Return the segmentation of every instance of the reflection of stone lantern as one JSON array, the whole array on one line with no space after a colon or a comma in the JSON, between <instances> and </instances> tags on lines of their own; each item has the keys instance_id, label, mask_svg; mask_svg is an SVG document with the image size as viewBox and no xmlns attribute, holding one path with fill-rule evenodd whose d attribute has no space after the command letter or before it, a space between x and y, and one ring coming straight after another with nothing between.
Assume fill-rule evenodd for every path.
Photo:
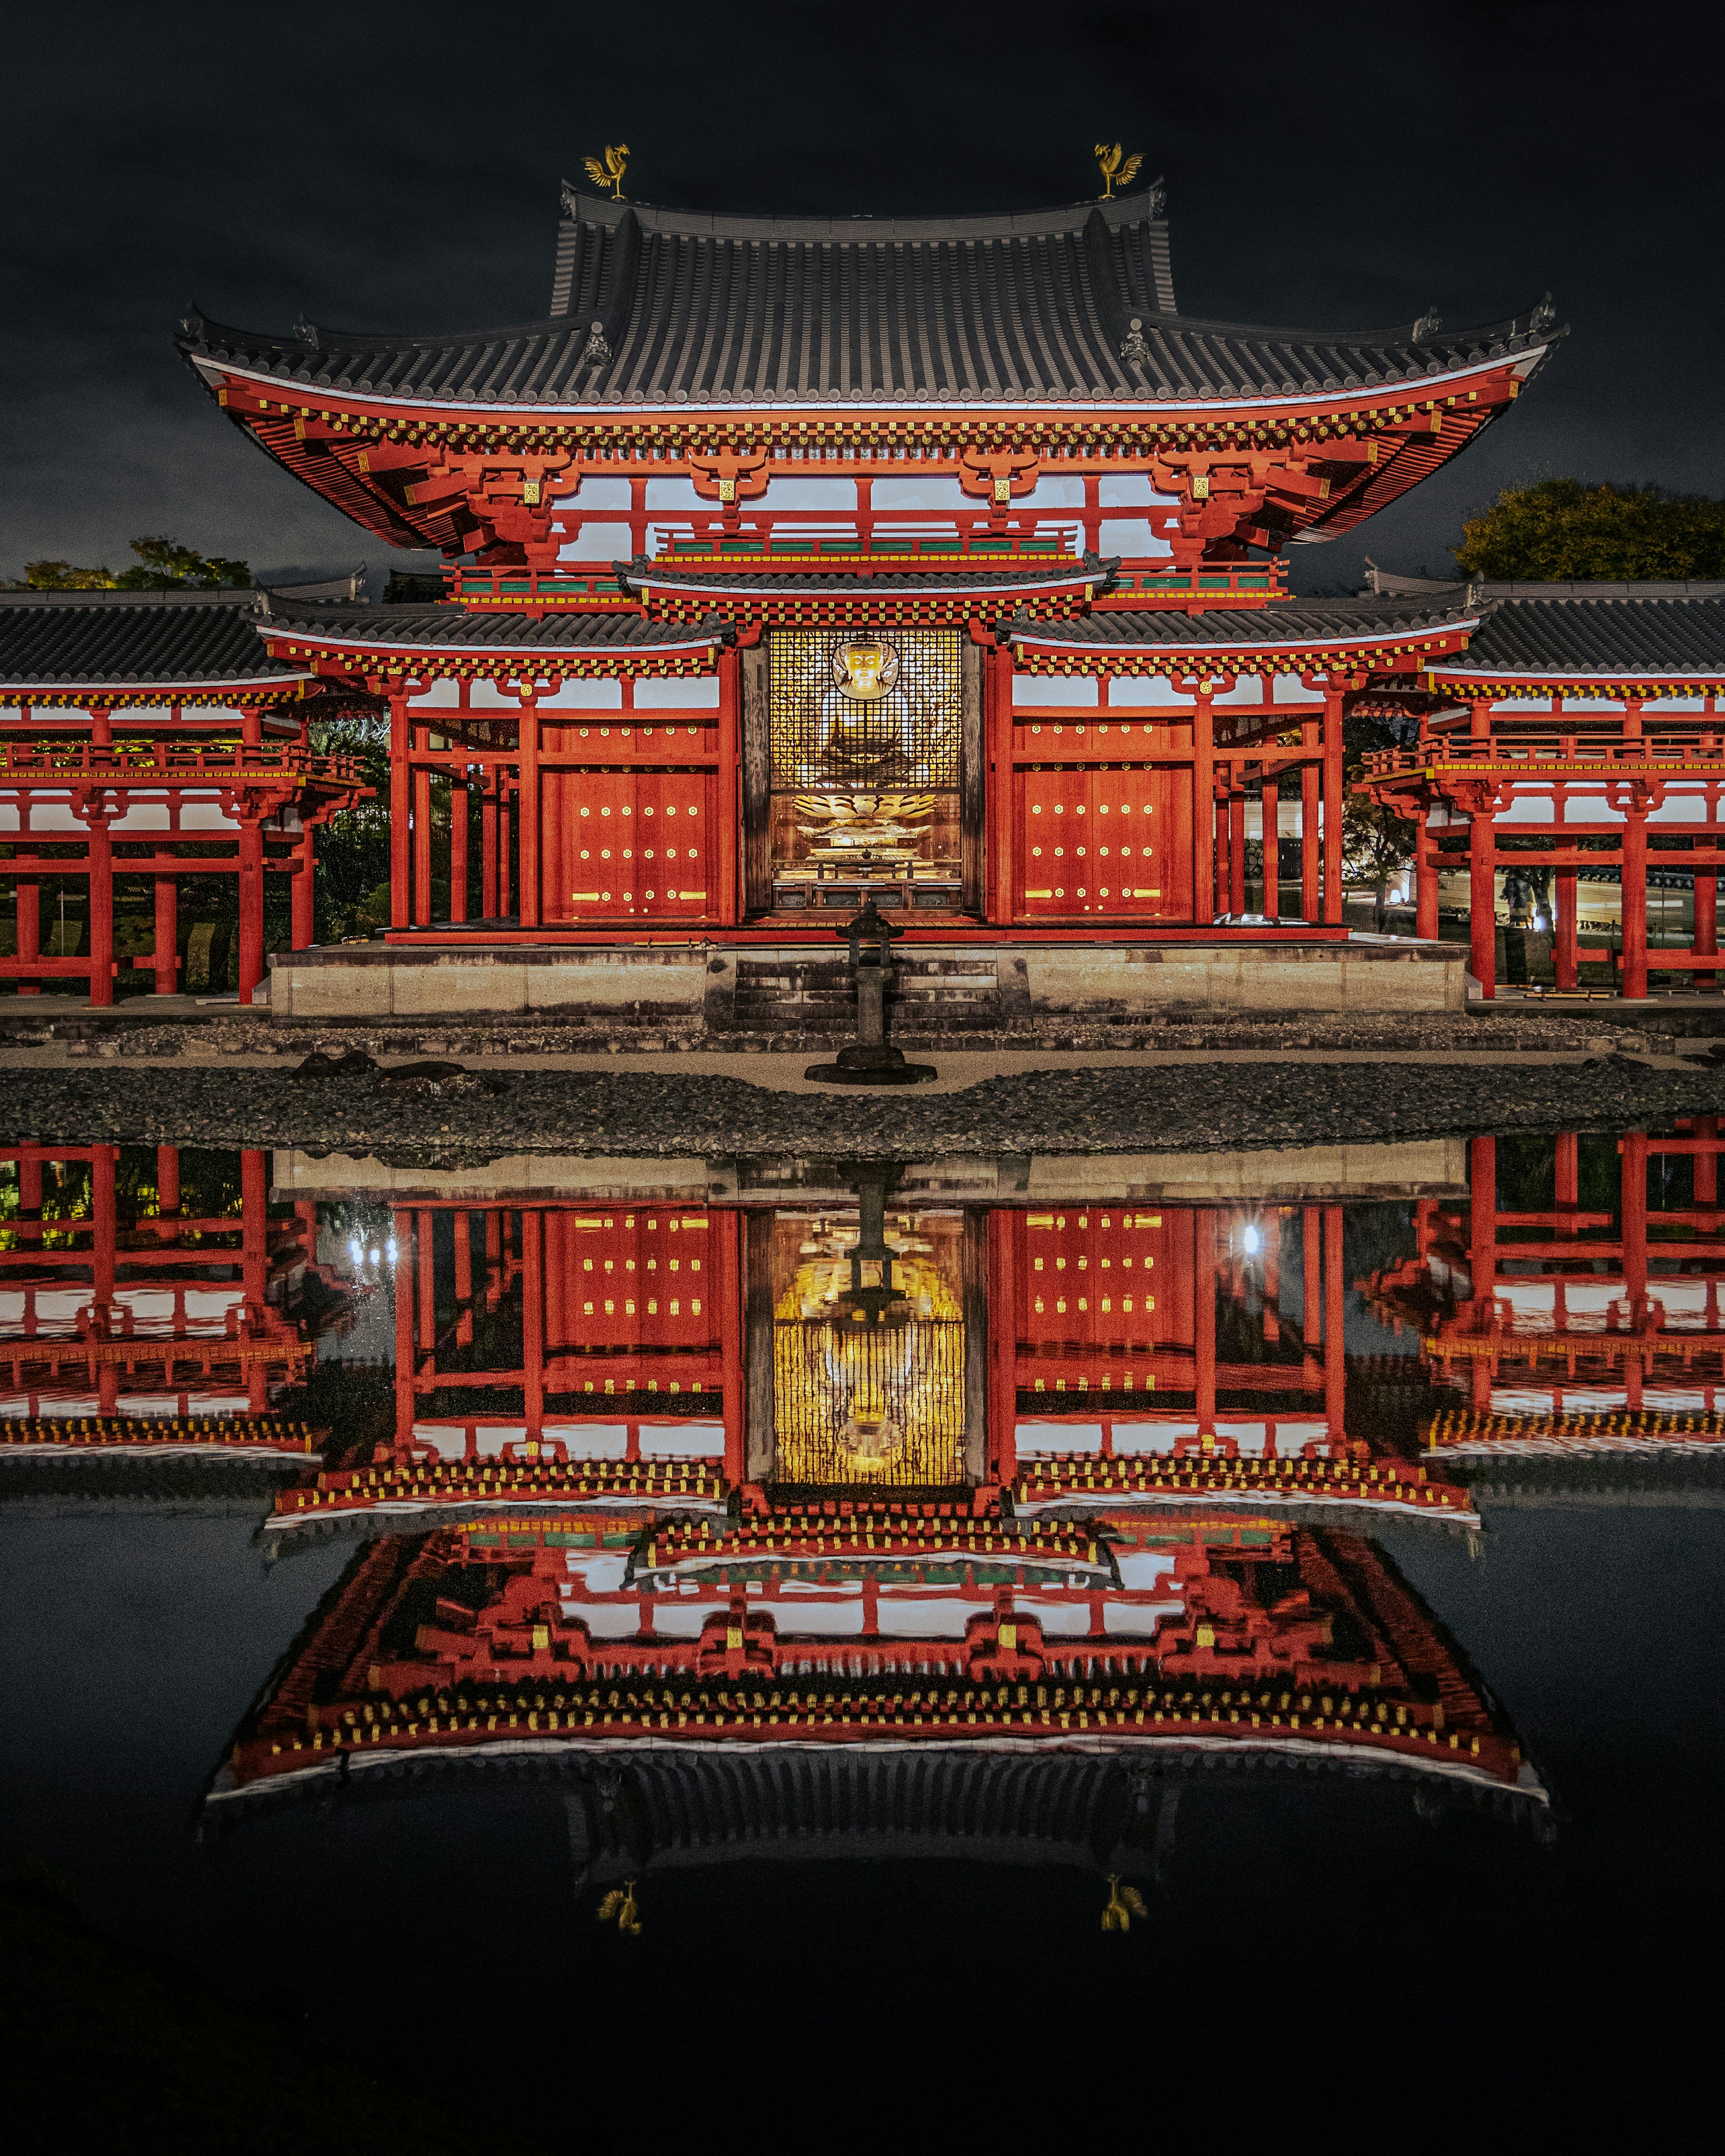
<instances>
[{"instance_id":1,"label":"reflection of stone lantern","mask_svg":"<svg viewBox=\"0 0 1725 2156\"><path fill-rule=\"evenodd\" d=\"M849 941L849 964L858 989L857 1041L840 1050L833 1065L809 1066L806 1078L830 1083L895 1085L923 1082L938 1075L934 1066L907 1063L901 1051L888 1043L886 998L896 977L891 963L891 940L904 932L879 912L871 893L860 911L845 927L834 932Z\"/></svg>"}]
</instances>

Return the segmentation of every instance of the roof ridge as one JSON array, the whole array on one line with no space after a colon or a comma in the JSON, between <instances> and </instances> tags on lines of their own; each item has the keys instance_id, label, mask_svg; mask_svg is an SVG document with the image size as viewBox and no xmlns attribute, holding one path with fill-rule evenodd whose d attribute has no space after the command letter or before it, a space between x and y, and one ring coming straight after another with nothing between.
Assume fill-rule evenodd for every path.
<instances>
[{"instance_id":1,"label":"roof ridge","mask_svg":"<svg viewBox=\"0 0 1725 2156\"><path fill-rule=\"evenodd\" d=\"M1127 195L1082 200L1029 212L987 212L923 217L855 213L844 215L781 215L698 211L585 193L566 180L562 183L563 221L615 227L632 211L645 231L698 239L827 239L846 244L887 239L916 241L979 239L1079 233L1092 212L1101 211L1110 225L1166 224L1166 186L1161 178Z\"/></svg>"}]
</instances>

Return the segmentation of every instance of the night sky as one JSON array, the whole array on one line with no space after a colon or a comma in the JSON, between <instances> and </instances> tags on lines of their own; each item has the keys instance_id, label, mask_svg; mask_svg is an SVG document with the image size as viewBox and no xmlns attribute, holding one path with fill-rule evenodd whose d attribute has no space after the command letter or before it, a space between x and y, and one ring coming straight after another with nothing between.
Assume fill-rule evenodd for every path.
<instances>
[{"instance_id":1,"label":"night sky","mask_svg":"<svg viewBox=\"0 0 1725 2156\"><path fill-rule=\"evenodd\" d=\"M1709 10L1617 4L1303 7L858 5L344 8L117 5L21 12L8 33L6 302L0 321L0 580L39 555L126 567L131 537L163 531L275 576L418 564L355 527L269 461L222 418L169 342L187 301L235 326L285 330L301 311L320 323L434 332L537 319L548 304L560 179L607 142L628 141L632 198L698 210L887 215L1033 209L1094 195L1093 141L1121 140L1168 180L1177 294L1187 315L1332 331L1408 321L1434 305L1452 326L1527 310L1548 287L1571 333L1524 400L1476 447L1350 539L1292 551L1299 588L1355 588L1365 552L1385 567L1444 574L1461 518L1506 483L1553 472L1725 493L1725 434L1719 419L1721 167Z\"/></svg>"}]
</instances>

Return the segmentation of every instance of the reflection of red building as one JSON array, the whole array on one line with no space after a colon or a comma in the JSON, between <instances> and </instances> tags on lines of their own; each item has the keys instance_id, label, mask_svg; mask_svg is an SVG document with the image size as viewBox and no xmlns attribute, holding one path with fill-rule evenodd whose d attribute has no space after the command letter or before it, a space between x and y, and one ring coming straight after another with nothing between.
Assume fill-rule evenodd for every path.
<instances>
[{"instance_id":1,"label":"reflection of red building","mask_svg":"<svg viewBox=\"0 0 1725 2156\"><path fill-rule=\"evenodd\" d=\"M155 1147L121 1183L121 1147L0 1147L0 1163L16 1201L0 1231L0 1368L10 1382L1 1408L8 1445L66 1444L75 1424L80 1444L172 1444L211 1415L223 1419L198 1440L280 1445L283 1425L256 1420L304 1371L312 1351L284 1306L315 1250L311 1209L271 1218L264 1152L199 1156L195 1190L182 1199L182 1153L173 1147ZM226 1192L221 1165L237 1158L238 1188Z\"/></svg>"},{"instance_id":2,"label":"reflection of red building","mask_svg":"<svg viewBox=\"0 0 1725 2156\"><path fill-rule=\"evenodd\" d=\"M883 1504L845 1519L789 1509L743 1524L500 1521L369 1545L330 1595L236 1746L218 1788L281 1787L335 1765L344 1777L407 1755L430 1764L521 1746L550 1757L651 1738L659 1745L960 1745L1097 1751L1217 1747L1321 1763L1397 1765L1497 1789L1532 1790L1512 1735L1422 1605L1381 1554L1359 1537L1203 1511L1158 1521L1017 1525Z\"/></svg>"},{"instance_id":3,"label":"reflection of red building","mask_svg":"<svg viewBox=\"0 0 1725 2156\"><path fill-rule=\"evenodd\" d=\"M934 1492L982 1517L1009 1489L1020 1507L1183 1503L1196 1493L1235 1503L1342 1502L1469 1521L1466 1497L1347 1430L1341 1208L1224 1210L1081 1204L1050 1210L884 1202L885 1258L864 1258L865 1218L855 1205L789 1197L771 1210L595 1199L581 1205L402 1207L396 1211L396 1422L393 1441L280 1497L275 1525L445 1505L670 1502L717 1507L727 1487L757 1509L782 1491L818 1487L842 1499ZM894 1323L870 1327L851 1306L852 1266L877 1286L886 1262L898 1302ZM1305 1284L1303 1321L1279 1313L1283 1250Z\"/></svg>"},{"instance_id":4,"label":"reflection of red building","mask_svg":"<svg viewBox=\"0 0 1725 2156\"><path fill-rule=\"evenodd\" d=\"M1469 1404L1433 1422L1429 1440L1436 1450L1691 1449L1717 1441L1725 1351L1720 1281L1725 1277L1725 1209L1719 1203L1719 1160L1725 1146L1715 1117L1698 1117L1667 1138L1632 1133L1615 1141L1560 1134L1553 1142L1550 1203L1519 1209L1500 1202L1498 1142L1488 1138L1472 1141L1471 1203L1422 1200L1416 1205L1417 1255L1363 1286L1386 1315L1421 1326L1425 1365L1434 1382L1461 1394ZM1594 1203L1584 1203L1583 1145L1601 1147L1604 1158L1590 1163Z\"/></svg>"}]
</instances>

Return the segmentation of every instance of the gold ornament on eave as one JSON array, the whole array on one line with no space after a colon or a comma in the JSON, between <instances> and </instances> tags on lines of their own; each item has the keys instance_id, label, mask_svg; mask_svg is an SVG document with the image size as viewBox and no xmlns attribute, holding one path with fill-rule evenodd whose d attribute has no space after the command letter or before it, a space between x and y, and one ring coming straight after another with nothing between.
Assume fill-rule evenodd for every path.
<instances>
[{"instance_id":1,"label":"gold ornament on eave","mask_svg":"<svg viewBox=\"0 0 1725 2156\"><path fill-rule=\"evenodd\" d=\"M1104 181L1104 187L1099 200L1112 199L1116 186L1123 190L1129 186L1137 175L1142 162L1142 153L1134 153L1128 157L1123 154L1122 145L1117 141L1112 146L1100 142L1094 146L1094 153Z\"/></svg>"},{"instance_id":2,"label":"gold ornament on eave","mask_svg":"<svg viewBox=\"0 0 1725 2156\"><path fill-rule=\"evenodd\" d=\"M605 146L602 159L589 157L583 160L586 172L597 187L610 190L614 199L623 200L622 184L630 151L628 144Z\"/></svg>"},{"instance_id":3,"label":"gold ornament on eave","mask_svg":"<svg viewBox=\"0 0 1725 2156\"><path fill-rule=\"evenodd\" d=\"M1128 1932L1133 1917L1147 1917L1147 1907L1142 1896L1134 1887L1122 1884L1119 1875L1107 1875L1107 1883L1110 1892L1101 1921L1102 1932Z\"/></svg>"}]
</instances>

